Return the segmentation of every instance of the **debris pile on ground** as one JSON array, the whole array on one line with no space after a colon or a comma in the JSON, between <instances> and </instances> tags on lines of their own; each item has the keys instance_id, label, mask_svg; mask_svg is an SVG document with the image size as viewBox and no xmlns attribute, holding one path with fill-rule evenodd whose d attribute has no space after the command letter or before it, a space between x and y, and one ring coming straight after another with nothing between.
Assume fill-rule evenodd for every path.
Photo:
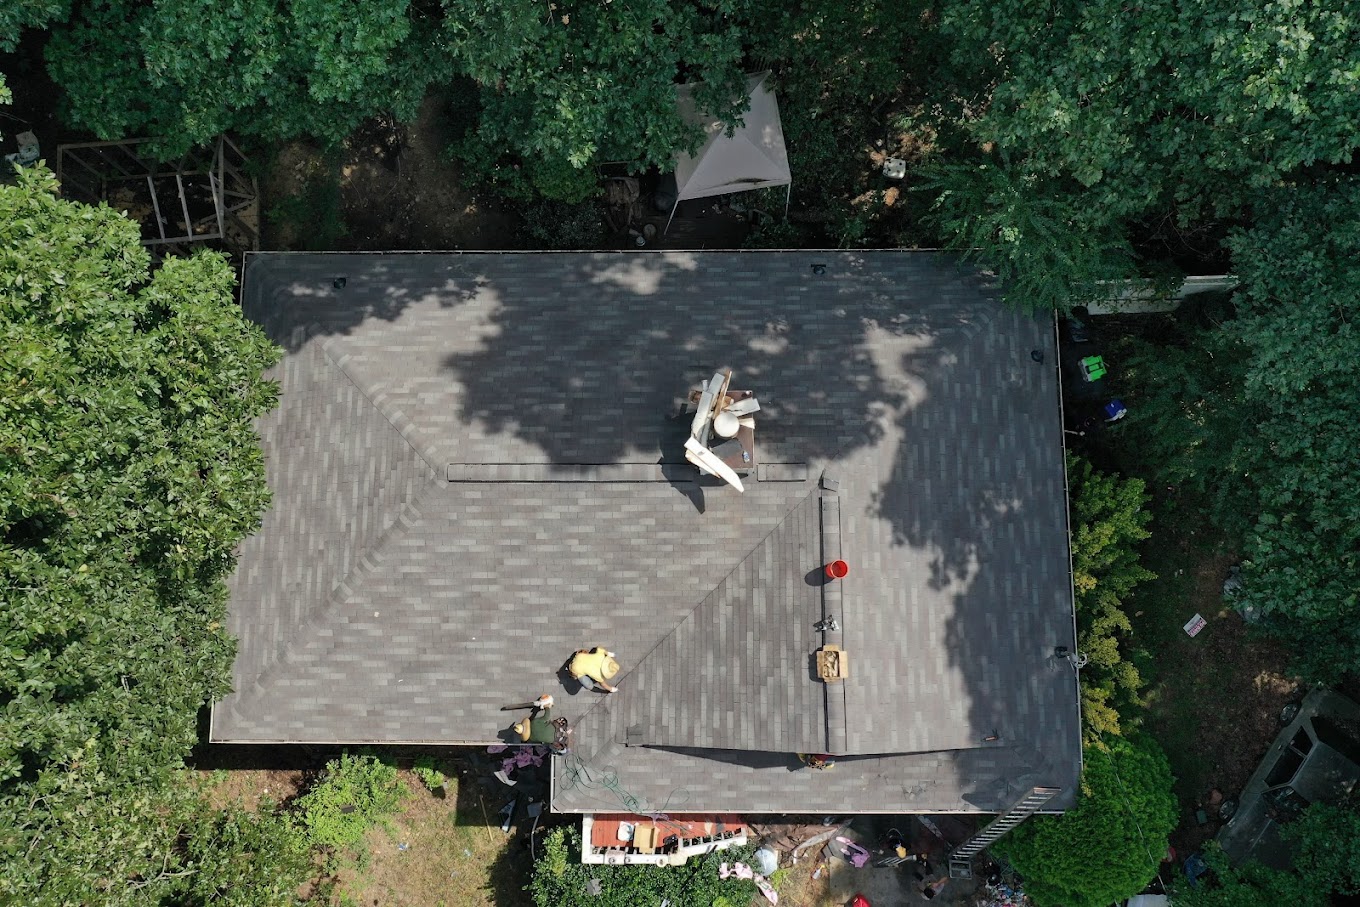
<instances>
[{"instance_id":1,"label":"debris pile on ground","mask_svg":"<svg viewBox=\"0 0 1360 907\"><path fill-rule=\"evenodd\" d=\"M994 883L988 882L979 893L979 898L976 902L976 907L1032 907L1032 903L1027 897L1018 883L1013 886L999 881Z\"/></svg>"}]
</instances>

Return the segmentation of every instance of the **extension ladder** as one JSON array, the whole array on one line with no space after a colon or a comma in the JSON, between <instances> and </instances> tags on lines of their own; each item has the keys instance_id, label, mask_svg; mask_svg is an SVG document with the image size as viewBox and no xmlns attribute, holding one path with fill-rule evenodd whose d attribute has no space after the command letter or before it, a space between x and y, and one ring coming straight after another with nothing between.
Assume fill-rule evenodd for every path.
<instances>
[{"instance_id":1,"label":"extension ladder","mask_svg":"<svg viewBox=\"0 0 1360 907\"><path fill-rule=\"evenodd\" d=\"M950 879L972 879L971 863L974 857L1038 810L1060 792L1061 788L1034 787L1006 812L999 815L979 832L952 851L948 858Z\"/></svg>"}]
</instances>

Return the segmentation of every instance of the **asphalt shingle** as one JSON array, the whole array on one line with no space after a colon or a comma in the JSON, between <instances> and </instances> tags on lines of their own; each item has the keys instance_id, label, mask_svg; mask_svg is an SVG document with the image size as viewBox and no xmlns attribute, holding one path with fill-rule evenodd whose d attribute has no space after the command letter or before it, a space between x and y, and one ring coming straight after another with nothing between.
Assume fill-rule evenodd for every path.
<instances>
[{"instance_id":1,"label":"asphalt shingle","mask_svg":"<svg viewBox=\"0 0 1360 907\"><path fill-rule=\"evenodd\" d=\"M1071 788L1080 764L1076 677L1051 651L1074 644L1053 322L1004 309L986 284L934 253L805 253L253 255L247 266L242 305L289 354L275 370L282 405L259 423L274 501L260 532L244 543L232 587L231 628L241 640L233 693L213 708L212 739L233 741L491 743L507 721L499 706L553 690L577 727L574 757L557 765L555 809L597 810L615 787L669 808L764 811L999 808L1028 782ZM743 494L698 478L680 451L687 419L675 417L687 390L724 365L759 396L758 467ZM573 649L598 643L617 651L625 670L610 700L560 690L555 671ZM834 686L811 679L810 653L825 641L848 651L852 675ZM790 772L792 751L855 753L827 773ZM826 587L816 577L834 551L851 564L850 576ZM835 616L839 633L814 633L813 622ZM589 777L618 779L602 796Z\"/></svg>"}]
</instances>

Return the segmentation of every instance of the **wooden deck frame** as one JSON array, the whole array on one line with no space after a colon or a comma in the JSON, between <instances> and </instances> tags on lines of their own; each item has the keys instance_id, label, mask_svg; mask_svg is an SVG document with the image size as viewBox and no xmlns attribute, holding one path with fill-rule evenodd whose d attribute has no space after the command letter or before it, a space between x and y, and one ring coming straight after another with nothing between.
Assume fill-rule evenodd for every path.
<instances>
[{"instance_id":1,"label":"wooden deck frame","mask_svg":"<svg viewBox=\"0 0 1360 907\"><path fill-rule=\"evenodd\" d=\"M150 138L59 145L55 171L67 198L91 204L106 202L116 205L119 191L133 191L147 196L148 209L132 216L142 224L143 245L162 253L188 252L194 246L210 242L234 253L259 250L259 192L256 180L245 171L246 157L231 139L223 134L210 145L189 150L175 162L162 162L149 153Z\"/></svg>"}]
</instances>

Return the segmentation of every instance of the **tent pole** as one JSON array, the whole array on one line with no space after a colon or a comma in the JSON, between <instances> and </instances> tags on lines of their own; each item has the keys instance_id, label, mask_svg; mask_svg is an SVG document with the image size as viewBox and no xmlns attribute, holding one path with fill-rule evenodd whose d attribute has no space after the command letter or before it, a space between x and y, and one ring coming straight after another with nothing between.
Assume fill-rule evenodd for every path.
<instances>
[{"instance_id":1,"label":"tent pole","mask_svg":"<svg viewBox=\"0 0 1360 907\"><path fill-rule=\"evenodd\" d=\"M784 216L785 221L787 222L791 195L791 181L786 190L786 202Z\"/></svg>"},{"instance_id":2,"label":"tent pole","mask_svg":"<svg viewBox=\"0 0 1360 907\"><path fill-rule=\"evenodd\" d=\"M667 233L675 215L678 205L679 200L677 190L677 199L668 218L665 228L663 230L663 237Z\"/></svg>"}]
</instances>

